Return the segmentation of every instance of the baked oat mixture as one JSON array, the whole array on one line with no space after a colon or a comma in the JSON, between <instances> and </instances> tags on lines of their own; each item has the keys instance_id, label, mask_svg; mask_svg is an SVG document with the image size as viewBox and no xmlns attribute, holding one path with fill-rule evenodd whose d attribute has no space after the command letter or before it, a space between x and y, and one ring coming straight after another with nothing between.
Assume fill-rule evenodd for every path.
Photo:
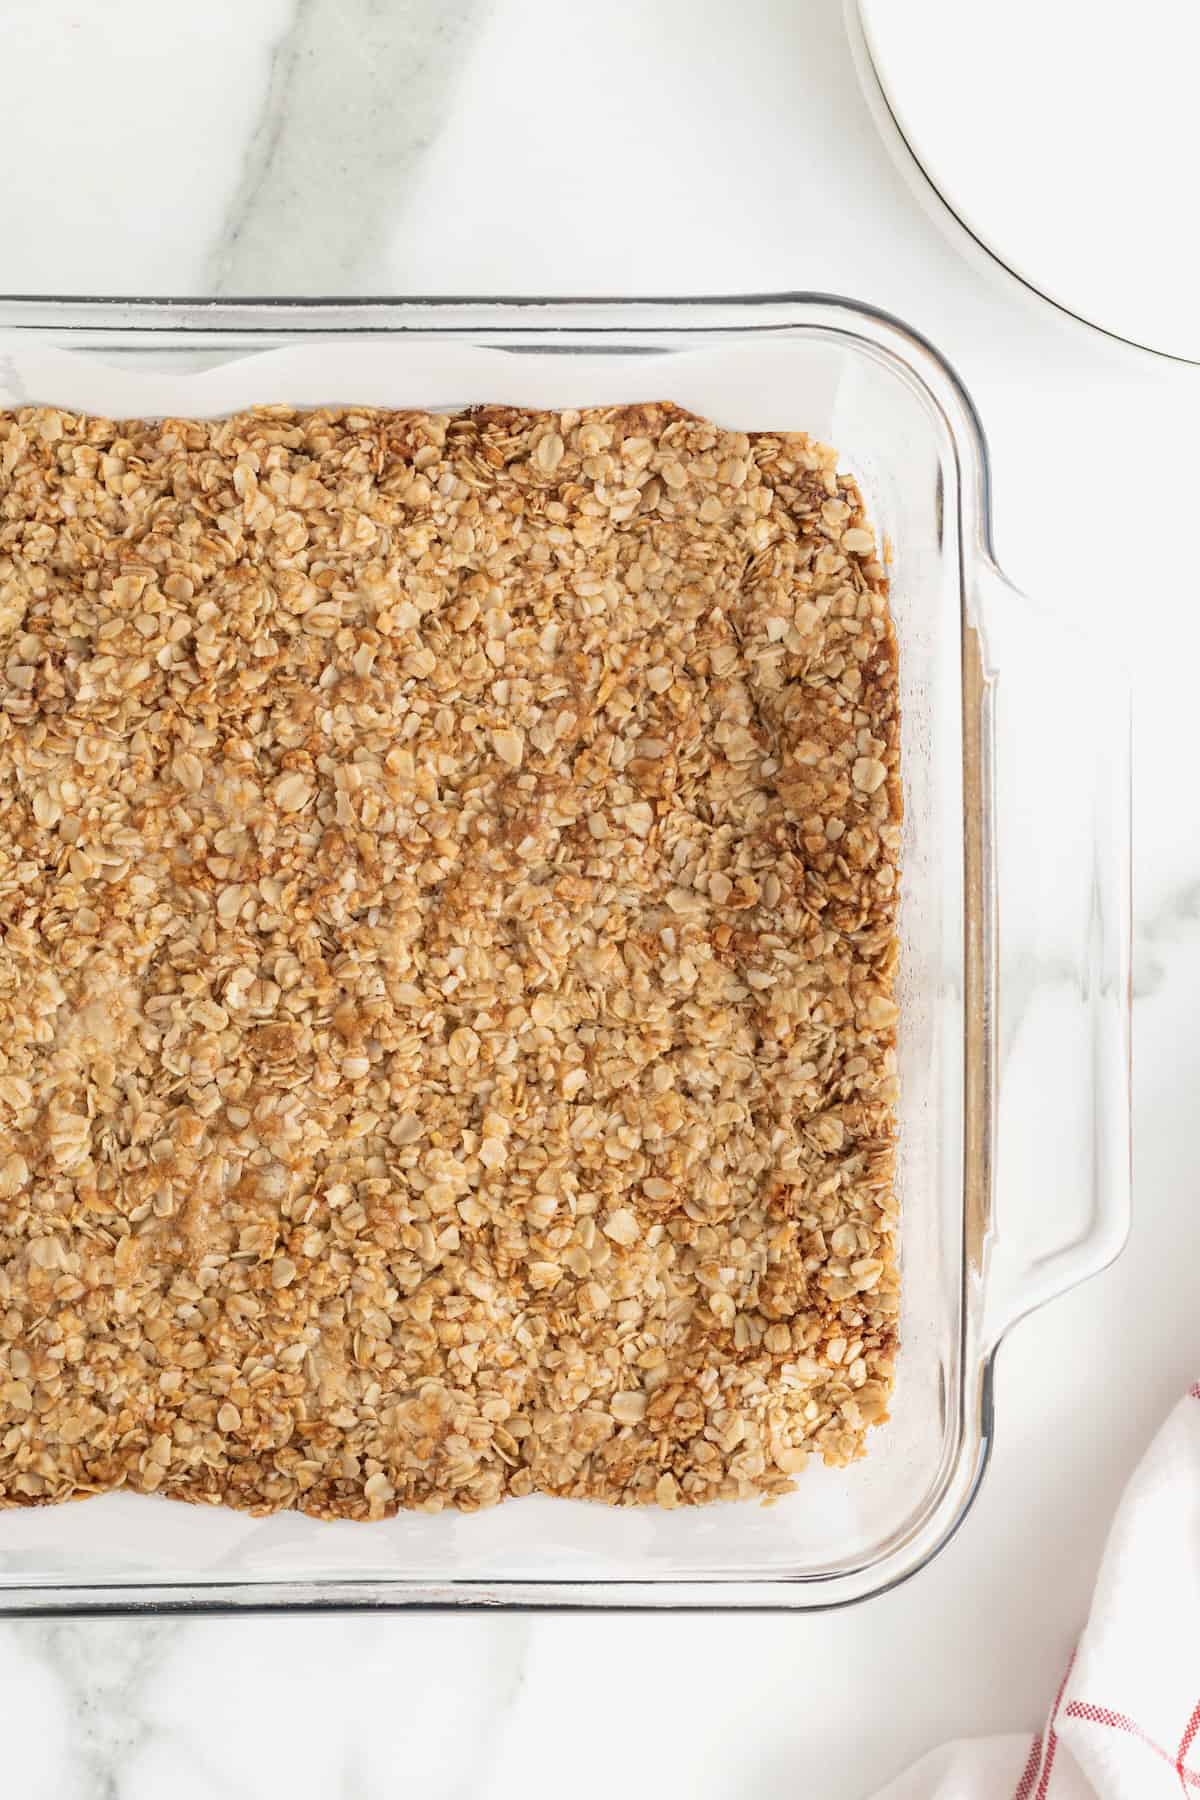
<instances>
[{"instance_id":1,"label":"baked oat mixture","mask_svg":"<svg viewBox=\"0 0 1200 1800\"><path fill-rule=\"evenodd\" d=\"M841 1465L885 1415L895 1353L894 1040L899 783L896 654L881 563L855 487L808 437L734 434L664 404L546 415L490 406L465 415L264 409L223 421L114 422L38 408L0 416L0 1504L46 1503L120 1487L248 1508L374 1519L403 1507L472 1509L531 1491L666 1506L785 1492L811 1451Z\"/></svg>"}]
</instances>

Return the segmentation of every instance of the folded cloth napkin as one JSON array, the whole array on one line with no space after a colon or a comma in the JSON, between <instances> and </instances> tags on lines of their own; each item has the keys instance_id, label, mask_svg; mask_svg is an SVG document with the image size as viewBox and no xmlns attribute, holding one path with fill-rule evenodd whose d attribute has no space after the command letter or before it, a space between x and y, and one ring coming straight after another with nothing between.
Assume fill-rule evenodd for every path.
<instances>
[{"instance_id":1,"label":"folded cloth napkin","mask_svg":"<svg viewBox=\"0 0 1200 1800\"><path fill-rule=\"evenodd\" d=\"M1190 1794L1200 1800L1200 1382L1170 1413L1125 1492L1109 1535L1086 1628L1069 1663L1045 1727L1031 1742L1025 1735L953 1742L930 1754L876 1796L877 1800L1164 1800Z\"/></svg>"}]
</instances>

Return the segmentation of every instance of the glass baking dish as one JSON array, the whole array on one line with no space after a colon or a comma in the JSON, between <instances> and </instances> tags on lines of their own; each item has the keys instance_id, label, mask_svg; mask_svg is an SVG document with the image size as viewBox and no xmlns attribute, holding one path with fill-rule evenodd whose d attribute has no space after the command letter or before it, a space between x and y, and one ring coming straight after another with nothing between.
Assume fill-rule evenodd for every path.
<instances>
[{"instance_id":1,"label":"glass baking dish","mask_svg":"<svg viewBox=\"0 0 1200 1800\"><path fill-rule=\"evenodd\" d=\"M532 1498L468 1517L409 1515L372 1525L320 1522L289 1514L263 1519L133 1495L0 1514L0 1610L10 1612L423 1605L814 1608L863 1599L911 1575L943 1547L970 1507L990 1455L996 1347L1018 1317L1106 1265L1124 1243L1129 1211L1129 844L1128 693L1095 646L1034 606L1005 580L991 556L987 451L974 407L951 369L920 335L873 309L821 295L678 301L165 302L0 300L0 406L40 402L109 413L218 412L253 400L458 406L487 401L561 406L668 397L736 428L806 429L837 446L893 549L893 608L901 651L905 817L902 913L899 1179L902 1203L902 1347L892 1419L850 1470L808 1469L794 1494L771 1507L743 1504L667 1512Z\"/></svg>"}]
</instances>

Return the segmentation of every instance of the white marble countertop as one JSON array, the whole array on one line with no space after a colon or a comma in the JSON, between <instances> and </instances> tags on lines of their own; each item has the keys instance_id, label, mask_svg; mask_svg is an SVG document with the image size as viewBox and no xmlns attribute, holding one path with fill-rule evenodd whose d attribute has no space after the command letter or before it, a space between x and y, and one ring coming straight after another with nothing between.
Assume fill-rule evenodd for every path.
<instances>
[{"instance_id":1,"label":"white marble countertop","mask_svg":"<svg viewBox=\"0 0 1200 1800\"><path fill-rule=\"evenodd\" d=\"M849 63L837 0L611 0L601 9L544 0L221 0L170 9L146 0L8 0L4 22L8 167L0 192L0 292L150 293L694 293L811 288L844 292L890 308L925 331L958 366L980 407L994 448L998 553L1013 579L1123 645L1136 691L1136 1223L1128 1251L1111 1271L1018 1327L1000 1357L996 1459L969 1522L931 1568L891 1595L831 1616L325 1617L11 1623L0 1626L6 1772L27 1800L224 1800L231 1796L371 1800L410 1785L434 1799L515 1800L568 1787L578 1799L659 1790L757 1800L854 1800L945 1736L1035 1726L1083 1616L1101 1540L1122 1482L1172 1398L1198 1373L1195 1278L1200 1242L1190 1131L1200 1073L1200 868L1195 791L1195 678L1200 638L1190 518L1200 373L1122 352L964 264L914 203L876 136Z\"/></svg>"}]
</instances>

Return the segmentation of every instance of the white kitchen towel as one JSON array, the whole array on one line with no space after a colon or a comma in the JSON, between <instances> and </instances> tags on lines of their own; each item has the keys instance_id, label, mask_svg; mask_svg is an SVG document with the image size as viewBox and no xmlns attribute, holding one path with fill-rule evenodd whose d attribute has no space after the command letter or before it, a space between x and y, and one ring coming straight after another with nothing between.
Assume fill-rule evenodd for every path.
<instances>
[{"instance_id":1,"label":"white kitchen towel","mask_svg":"<svg viewBox=\"0 0 1200 1800\"><path fill-rule=\"evenodd\" d=\"M874 1800L1177 1800L1181 1794L1200 1800L1200 1386L1198 1382L1168 1416L1124 1494L1106 1545L1087 1625L1068 1666L1044 1728L1031 1745L1027 1736L956 1741L928 1755Z\"/></svg>"}]
</instances>

